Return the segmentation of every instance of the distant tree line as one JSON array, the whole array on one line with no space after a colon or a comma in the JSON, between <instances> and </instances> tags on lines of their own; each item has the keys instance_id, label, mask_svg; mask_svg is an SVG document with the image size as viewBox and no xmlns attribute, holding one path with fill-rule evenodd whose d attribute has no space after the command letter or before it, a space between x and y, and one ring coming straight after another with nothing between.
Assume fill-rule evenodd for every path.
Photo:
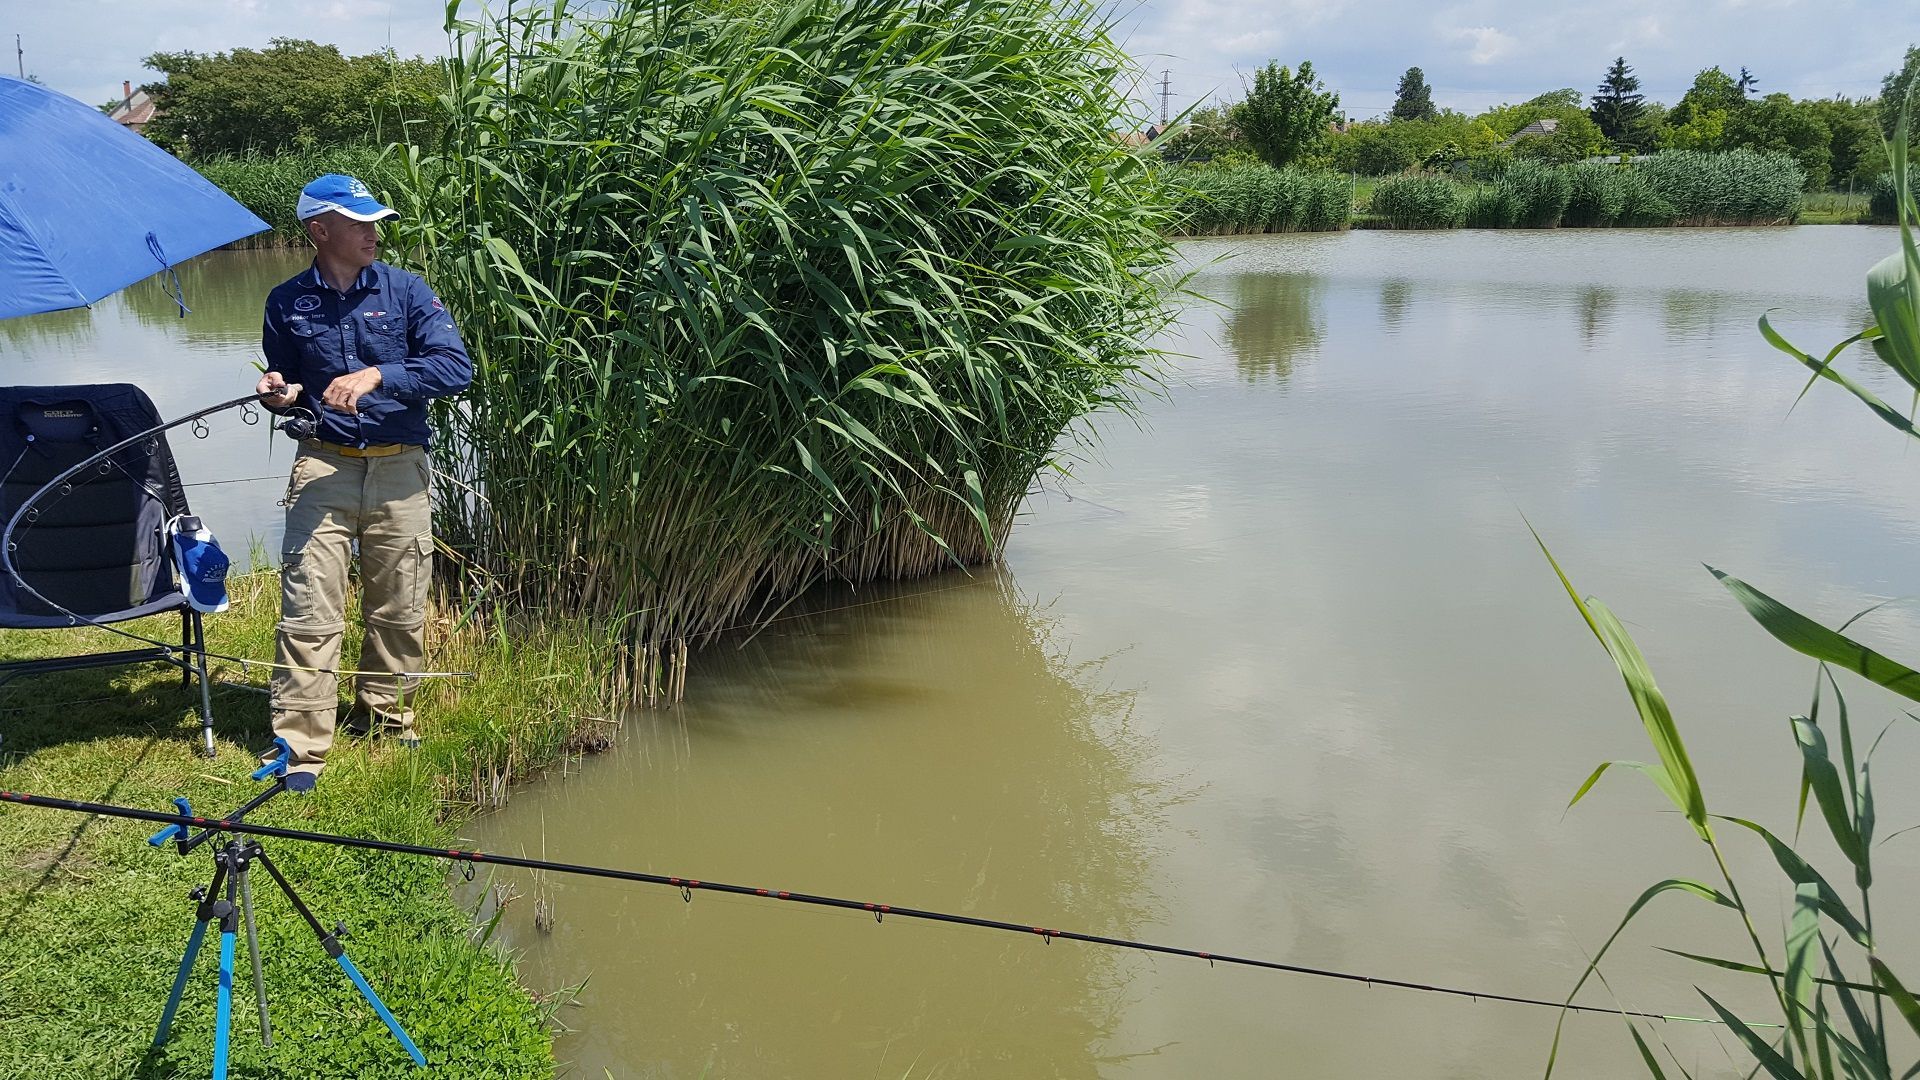
<instances>
[{"instance_id":1,"label":"distant tree line","mask_svg":"<svg viewBox=\"0 0 1920 1080\"><path fill-rule=\"evenodd\" d=\"M179 52L151 54L143 63L165 78L141 87L156 99L156 116L145 132L155 142L180 155L199 159L227 155L320 151L386 141L424 141L425 118L447 83L441 62L422 58L402 58L390 50L357 56L345 56L336 46L298 39L273 38L265 49L238 48L220 53Z\"/></svg>"},{"instance_id":2,"label":"distant tree line","mask_svg":"<svg viewBox=\"0 0 1920 1080\"><path fill-rule=\"evenodd\" d=\"M1401 78L1393 106L1385 117L1340 124L1338 97L1315 80L1310 62L1291 70L1274 62L1259 70L1242 101L1195 108L1160 146L1168 160L1326 167L1361 175L1381 175L1416 169L1495 169L1516 158L1562 165L1604 155L1638 155L1670 150L1720 151L1742 149L1784 153L1801 168L1808 189L1871 183L1888 168L1881 136L1891 133L1894 111L1881 103L1899 101L1920 75L1920 47L1909 47L1902 64L1884 78L1879 97L1796 99L1785 93L1760 94L1761 78L1743 66L1734 76L1717 66L1701 70L1677 103L1670 107L1644 98L1637 75L1624 57L1615 58L1590 96L1572 88L1552 90L1517 104L1503 104L1473 115L1436 107L1423 70L1412 66ZM1550 131L1514 137L1540 120Z\"/></svg>"}]
</instances>

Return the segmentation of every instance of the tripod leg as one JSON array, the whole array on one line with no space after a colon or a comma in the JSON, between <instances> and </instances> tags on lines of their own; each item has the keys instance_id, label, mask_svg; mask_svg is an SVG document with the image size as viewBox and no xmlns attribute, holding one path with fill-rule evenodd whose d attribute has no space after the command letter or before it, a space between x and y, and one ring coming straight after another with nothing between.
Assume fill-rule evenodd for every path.
<instances>
[{"instance_id":1,"label":"tripod leg","mask_svg":"<svg viewBox=\"0 0 1920 1080\"><path fill-rule=\"evenodd\" d=\"M332 937L328 937L335 942L329 951L339 950L333 955L336 961L417 1065L423 1067L427 1064L423 1055L353 963Z\"/></svg>"},{"instance_id":2,"label":"tripod leg","mask_svg":"<svg viewBox=\"0 0 1920 1080\"><path fill-rule=\"evenodd\" d=\"M231 1023L231 1003L236 940L237 935L230 915L223 923L221 937L219 979L216 1013L215 1040L212 1076L213 1080L226 1080Z\"/></svg>"},{"instance_id":3,"label":"tripod leg","mask_svg":"<svg viewBox=\"0 0 1920 1080\"><path fill-rule=\"evenodd\" d=\"M194 897L198 902L196 909L196 921L184 954L152 1044L153 1049L159 1049L166 1041L208 925L217 915L215 899L219 894L227 873L225 861L216 861L216 869L210 884L203 890L197 890Z\"/></svg>"},{"instance_id":4,"label":"tripod leg","mask_svg":"<svg viewBox=\"0 0 1920 1080\"><path fill-rule=\"evenodd\" d=\"M272 1047L272 1035L268 1013L267 997L262 970L262 962L254 916L249 877L243 862L238 874L242 912L251 964L263 1045Z\"/></svg>"},{"instance_id":5,"label":"tripod leg","mask_svg":"<svg viewBox=\"0 0 1920 1080\"><path fill-rule=\"evenodd\" d=\"M152 1044L152 1048L157 1050L166 1042L192 968L203 940L208 920L196 920Z\"/></svg>"},{"instance_id":6,"label":"tripod leg","mask_svg":"<svg viewBox=\"0 0 1920 1080\"><path fill-rule=\"evenodd\" d=\"M236 879L241 872L237 867L241 863L240 843L230 840L224 853L228 862L237 866L227 877L224 902L220 909L220 957L212 1080L226 1080L231 1027L232 995L238 916L236 905Z\"/></svg>"},{"instance_id":7,"label":"tripod leg","mask_svg":"<svg viewBox=\"0 0 1920 1080\"><path fill-rule=\"evenodd\" d=\"M318 937L328 956L334 959L409 1055L417 1066L426 1067L425 1057L346 954L339 940L340 933L325 930L275 864L262 851L255 849L254 857L266 870L300 915Z\"/></svg>"},{"instance_id":8,"label":"tripod leg","mask_svg":"<svg viewBox=\"0 0 1920 1080\"><path fill-rule=\"evenodd\" d=\"M208 757L214 757L216 753L210 697L210 681L208 672L204 623L199 611L191 611L192 638L194 643L192 656L199 685L204 748Z\"/></svg>"}]
</instances>

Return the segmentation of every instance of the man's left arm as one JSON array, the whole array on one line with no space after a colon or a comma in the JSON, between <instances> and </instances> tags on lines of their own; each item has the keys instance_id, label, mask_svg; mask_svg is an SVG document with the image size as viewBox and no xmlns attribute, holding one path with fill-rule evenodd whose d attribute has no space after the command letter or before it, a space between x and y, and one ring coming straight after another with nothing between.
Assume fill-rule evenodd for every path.
<instances>
[{"instance_id":1,"label":"man's left arm","mask_svg":"<svg viewBox=\"0 0 1920 1080\"><path fill-rule=\"evenodd\" d=\"M399 361L376 364L381 376L381 391L399 402L417 402L456 394L469 387L472 377L472 362L452 318L441 302L425 284L416 280L406 290L407 357Z\"/></svg>"}]
</instances>

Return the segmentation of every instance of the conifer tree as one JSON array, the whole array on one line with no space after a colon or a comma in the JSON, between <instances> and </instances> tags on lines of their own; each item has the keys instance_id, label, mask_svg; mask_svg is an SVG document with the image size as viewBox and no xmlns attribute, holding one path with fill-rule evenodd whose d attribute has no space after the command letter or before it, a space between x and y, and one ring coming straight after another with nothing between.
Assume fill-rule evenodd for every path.
<instances>
[{"instance_id":1,"label":"conifer tree","mask_svg":"<svg viewBox=\"0 0 1920 1080\"><path fill-rule=\"evenodd\" d=\"M1623 58L1619 56L1609 69L1592 100L1589 114L1606 138L1617 143L1626 139L1632 133L1645 110L1644 97L1639 92L1639 81Z\"/></svg>"},{"instance_id":2,"label":"conifer tree","mask_svg":"<svg viewBox=\"0 0 1920 1080\"><path fill-rule=\"evenodd\" d=\"M1394 119L1407 120L1431 120L1438 114L1431 97L1431 89L1425 81L1422 69L1416 66L1408 68L1401 78L1391 114Z\"/></svg>"}]
</instances>

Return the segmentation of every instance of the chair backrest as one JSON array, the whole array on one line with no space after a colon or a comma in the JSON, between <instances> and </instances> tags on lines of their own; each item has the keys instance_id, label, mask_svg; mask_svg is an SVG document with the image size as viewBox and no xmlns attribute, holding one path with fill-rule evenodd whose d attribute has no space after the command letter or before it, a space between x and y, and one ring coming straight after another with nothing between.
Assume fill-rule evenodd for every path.
<instances>
[{"instance_id":1,"label":"chair backrest","mask_svg":"<svg viewBox=\"0 0 1920 1080\"><path fill-rule=\"evenodd\" d=\"M89 617L110 617L177 591L163 526L171 516L189 512L177 468L163 433L126 447L37 500L13 536L11 558L27 583L58 605ZM103 449L162 423L148 396L131 384L0 388L0 527L49 480ZM0 625L41 625L35 618L58 614L0 573Z\"/></svg>"}]
</instances>

